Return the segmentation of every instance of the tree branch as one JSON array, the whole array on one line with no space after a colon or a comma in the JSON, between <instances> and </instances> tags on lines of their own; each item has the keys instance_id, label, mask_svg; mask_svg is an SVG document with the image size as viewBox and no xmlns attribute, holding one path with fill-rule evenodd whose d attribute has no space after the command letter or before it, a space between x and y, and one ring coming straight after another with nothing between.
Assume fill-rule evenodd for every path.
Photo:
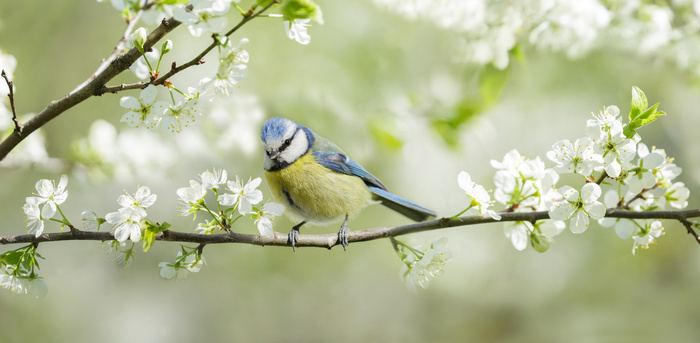
<instances>
[{"instance_id":1,"label":"tree branch","mask_svg":"<svg viewBox=\"0 0 700 343\"><path fill-rule=\"evenodd\" d=\"M104 62L92 76L77 88L59 100L54 101L40 112L27 121L20 132L16 134L12 134L5 138L0 144L0 160L4 159L10 151L29 135L42 126L54 118L76 105L95 95L99 95L98 91L109 81L130 67L141 55L137 48L132 48L127 52L114 58L111 62L108 60ZM152 32L148 36L144 46L144 50L148 50L164 36L180 25L181 23L171 18L165 20Z\"/></svg>"},{"instance_id":2,"label":"tree branch","mask_svg":"<svg viewBox=\"0 0 700 343\"><path fill-rule=\"evenodd\" d=\"M1 75L5 80L7 84L9 90L8 95L11 107L12 115L12 119L14 123L15 127L13 133L21 133L23 127L19 124L17 116L15 107L13 87L13 83L8 77L4 69L3 68Z\"/></svg>"},{"instance_id":3,"label":"tree branch","mask_svg":"<svg viewBox=\"0 0 700 343\"><path fill-rule=\"evenodd\" d=\"M368 241L420 232L454 227L488 223L522 221L534 222L541 220L550 219L547 210L537 212L506 212L500 213L502 218L499 222L488 216L464 216L456 220L447 218L393 227L383 227L351 231L348 235L348 241L352 243ZM206 234L189 233L167 230L156 235L156 240L172 242L197 243L202 247L207 244L238 243L262 246L290 246L287 234L276 232L274 236L264 236L238 233ZM108 241L115 239L112 232L95 232L76 230L70 232L52 233L43 234L38 237L32 234L9 236L0 236L0 244L4 245L24 243L36 243L79 240ZM608 209L605 217L614 218L637 219L666 219L677 220L685 226L689 234L693 235L699 244L700 239L692 228L694 224L688 221L688 218L700 217L700 209L680 211L657 211L639 212L614 209ZM337 234L299 234L296 246L317 247L330 249L339 244Z\"/></svg>"},{"instance_id":4,"label":"tree branch","mask_svg":"<svg viewBox=\"0 0 700 343\"><path fill-rule=\"evenodd\" d=\"M22 130L5 138L0 144L0 161L4 159L11 150L32 133L51 120L74 106L93 96L101 95L108 91L113 92L128 89L145 88L148 83L119 86L109 88L105 87L108 82L127 69L141 57L141 53L134 47L125 53L118 55L126 42L126 38L138 20L131 20L125 32L109 58L103 61L93 75L60 100L56 100L21 126ZM143 47L144 51L148 51L162 38L182 23L172 18L164 20L154 31L149 34ZM169 77L191 66L199 63L206 54L217 45L213 43L199 55L184 65L172 68L169 72L150 83L157 85L163 84ZM238 30L242 26L279 2L273 1L267 6L253 14L246 14L240 22L226 34L227 36ZM139 16L142 11L138 12L135 18Z\"/></svg>"},{"instance_id":5,"label":"tree branch","mask_svg":"<svg viewBox=\"0 0 700 343\"><path fill-rule=\"evenodd\" d=\"M176 74L190 67L204 63L203 58L218 45L214 41L199 54L186 63L179 66L173 63L171 70L162 76L150 82L140 82L129 84L124 84L113 86L103 86L96 92L100 95L107 93L116 93L120 91L135 89L142 89L146 87L150 84L155 85L162 85L170 78ZM252 14L245 14L239 23L224 35L228 37L249 21L257 17L278 2L274 1L258 11Z\"/></svg>"}]
</instances>

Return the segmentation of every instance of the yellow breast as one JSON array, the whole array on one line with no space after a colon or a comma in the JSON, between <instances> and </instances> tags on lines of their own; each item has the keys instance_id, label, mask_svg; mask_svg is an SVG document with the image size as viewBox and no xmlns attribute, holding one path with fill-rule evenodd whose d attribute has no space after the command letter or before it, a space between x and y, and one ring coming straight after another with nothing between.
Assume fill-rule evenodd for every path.
<instances>
[{"instance_id":1,"label":"yellow breast","mask_svg":"<svg viewBox=\"0 0 700 343\"><path fill-rule=\"evenodd\" d=\"M308 153L284 169L272 171L265 171L265 175L275 200L286 205L288 214L295 222L304 220L312 224L322 224L343 218L346 214L352 216L371 203L371 193L362 180L358 177L335 172L317 163L313 155Z\"/></svg>"}]
</instances>

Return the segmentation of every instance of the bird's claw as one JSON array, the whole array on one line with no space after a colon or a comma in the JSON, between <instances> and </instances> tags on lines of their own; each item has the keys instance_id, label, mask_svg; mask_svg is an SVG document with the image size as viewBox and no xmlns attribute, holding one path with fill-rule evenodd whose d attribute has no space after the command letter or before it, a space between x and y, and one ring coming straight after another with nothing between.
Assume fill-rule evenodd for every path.
<instances>
[{"instance_id":1,"label":"bird's claw","mask_svg":"<svg viewBox=\"0 0 700 343\"><path fill-rule=\"evenodd\" d=\"M298 243L298 239L299 231L300 227L306 223L306 221L302 221L302 222L294 226L289 233L288 236L289 243L292 245L293 251L295 251L296 245L297 241Z\"/></svg>"},{"instance_id":2,"label":"bird's claw","mask_svg":"<svg viewBox=\"0 0 700 343\"><path fill-rule=\"evenodd\" d=\"M294 252L296 248L296 244L298 240L299 230L295 228L294 228L289 232L288 237L289 243L290 243L293 249Z\"/></svg>"},{"instance_id":3,"label":"bird's claw","mask_svg":"<svg viewBox=\"0 0 700 343\"><path fill-rule=\"evenodd\" d=\"M342 224L338 233L338 240L344 251L346 251L346 247L349 245L348 240L348 234L349 232L347 222L348 217L347 214L345 220Z\"/></svg>"}]
</instances>

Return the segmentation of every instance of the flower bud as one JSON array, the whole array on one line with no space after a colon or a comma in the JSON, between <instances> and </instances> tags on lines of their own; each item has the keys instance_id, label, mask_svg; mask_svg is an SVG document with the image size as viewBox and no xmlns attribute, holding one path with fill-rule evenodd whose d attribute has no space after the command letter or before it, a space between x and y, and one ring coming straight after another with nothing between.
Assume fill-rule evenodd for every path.
<instances>
[{"instance_id":1,"label":"flower bud","mask_svg":"<svg viewBox=\"0 0 700 343\"><path fill-rule=\"evenodd\" d=\"M551 244L551 238L548 237L543 235L532 234L530 237L531 244L533 248L537 251L541 253L545 252L550 248Z\"/></svg>"},{"instance_id":2,"label":"flower bud","mask_svg":"<svg viewBox=\"0 0 700 343\"><path fill-rule=\"evenodd\" d=\"M147 38L147 34L145 28L141 27L140 28L136 30L133 34L133 45L140 49L138 50L143 50L143 47L145 42Z\"/></svg>"},{"instance_id":3,"label":"flower bud","mask_svg":"<svg viewBox=\"0 0 700 343\"><path fill-rule=\"evenodd\" d=\"M163 44L161 49L163 54L165 54L172 50L173 44L174 43L170 40L166 40Z\"/></svg>"}]
</instances>

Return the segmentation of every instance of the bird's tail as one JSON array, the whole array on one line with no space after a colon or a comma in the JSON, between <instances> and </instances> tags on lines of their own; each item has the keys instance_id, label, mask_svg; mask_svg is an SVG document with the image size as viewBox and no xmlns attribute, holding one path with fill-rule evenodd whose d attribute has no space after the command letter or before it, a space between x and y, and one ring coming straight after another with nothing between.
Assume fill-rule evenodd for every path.
<instances>
[{"instance_id":1,"label":"bird's tail","mask_svg":"<svg viewBox=\"0 0 700 343\"><path fill-rule=\"evenodd\" d=\"M374 186L368 186L369 189L383 205L415 221L423 221L436 216L435 212L413 203L407 200L385 190Z\"/></svg>"}]
</instances>

